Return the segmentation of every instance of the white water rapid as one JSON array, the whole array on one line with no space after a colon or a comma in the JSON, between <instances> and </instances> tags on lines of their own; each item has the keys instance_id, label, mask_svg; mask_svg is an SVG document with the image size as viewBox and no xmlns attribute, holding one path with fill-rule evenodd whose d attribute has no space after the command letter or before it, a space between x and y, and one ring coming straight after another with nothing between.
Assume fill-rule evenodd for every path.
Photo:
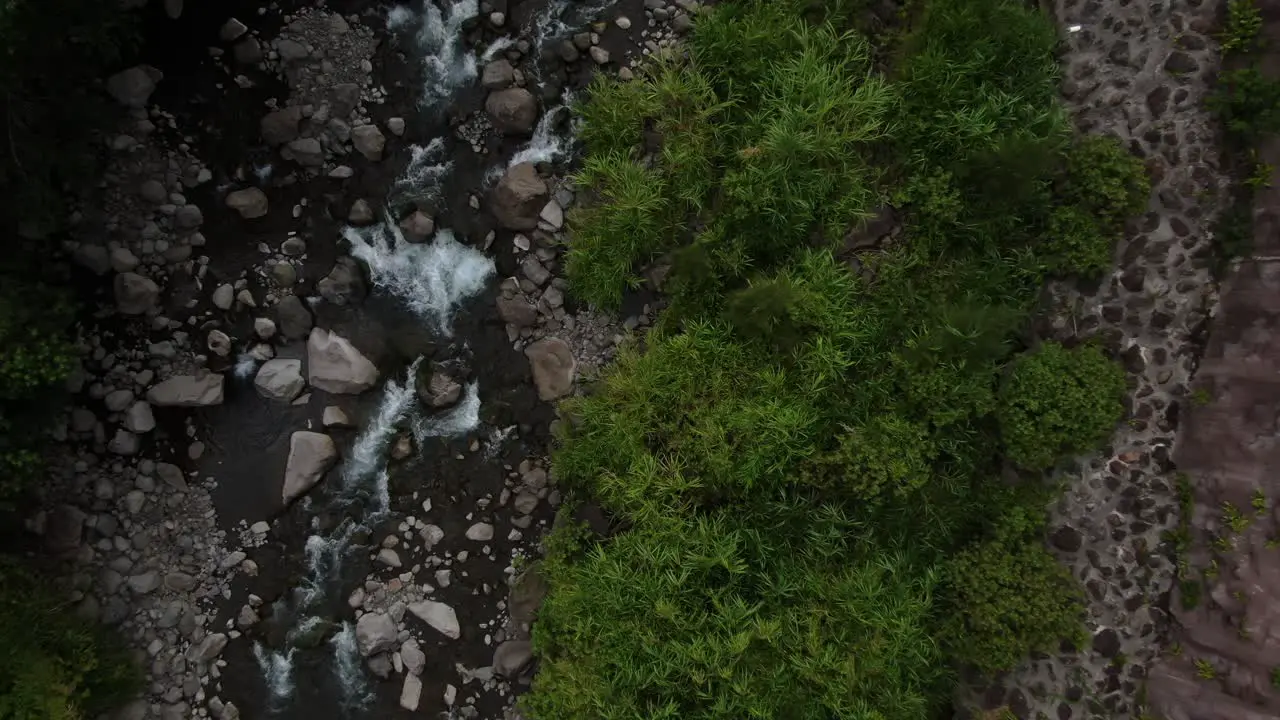
<instances>
[{"instance_id":1,"label":"white water rapid","mask_svg":"<svg viewBox=\"0 0 1280 720\"><path fill-rule=\"evenodd\" d=\"M477 77L477 62L475 56L463 43L462 32L463 23L479 14L478 0L440 0L445 5L443 9L430 0L422 0L421 10L415 11L405 6L398 6L389 11L387 25L390 31L399 33L411 29L416 29L411 39L414 52L418 54L423 72L423 82L421 104L424 108L435 110L459 88L472 82Z\"/></svg>"}]
</instances>

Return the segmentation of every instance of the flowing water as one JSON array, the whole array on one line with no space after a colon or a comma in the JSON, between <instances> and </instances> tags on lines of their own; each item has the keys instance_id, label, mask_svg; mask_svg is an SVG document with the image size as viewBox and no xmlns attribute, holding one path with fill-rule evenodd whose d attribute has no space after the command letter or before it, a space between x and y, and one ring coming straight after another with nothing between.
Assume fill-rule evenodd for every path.
<instances>
[{"instance_id":1,"label":"flowing water","mask_svg":"<svg viewBox=\"0 0 1280 720\"><path fill-rule=\"evenodd\" d=\"M317 645L326 651L321 660L339 689L347 712L366 708L374 697L351 622L333 620L334 609L346 607L340 597L347 558L367 551L361 543L391 516L388 451L398 432L411 431L419 449L441 438L458 437L479 428L481 406L478 383L469 382L457 404L445 411L427 414L418 403L416 386L421 356L400 375L385 381L377 404L348 451L326 502L304 500L303 509L311 518L305 549L306 575L271 607L273 620L290 624L280 647L254 644L253 652L269 692L272 712L288 708L295 691L296 661ZM343 228L352 255L366 264L375 292L391 297L425 323L436 337L447 340L453 336L453 317L461 304L481 293L496 274L495 262L481 251L459 242L450 228L439 228L427 243L409 243L397 223L398 216L411 205L438 202L453 169L448 136L442 135L412 149L409 162L387 193L382 223L366 228ZM477 0L443 0L393 8L388 14L387 26L418 57L423 78L420 105L425 115L438 114L461 89L475 82L478 63L490 60L512 43L508 37L492 43L480 59L463 42L463 24L479 12ZM518 162L553 162L566 158L572 149L568 92L559 105L544 113L531 140L508 161L499 162L484 179ZM567 35L614 3L606 0L585 3L557 0L538 13L532 34L538 46ZM484 457L493 458L515 427L488 428ZM236 364L237 377L251 378L260 360L245 352ZM454 350L467 353L466 342Z\"/></svg>"}]
</instances>

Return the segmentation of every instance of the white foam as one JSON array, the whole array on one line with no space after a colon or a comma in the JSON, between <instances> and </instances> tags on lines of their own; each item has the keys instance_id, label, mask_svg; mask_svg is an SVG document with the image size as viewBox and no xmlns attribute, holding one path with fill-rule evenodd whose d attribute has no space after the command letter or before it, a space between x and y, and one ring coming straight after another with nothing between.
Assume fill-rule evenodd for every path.
<instances>
[{"instance_id":1,"label":"white foam","mask_svg":"<svg viewBox=\"0 0 1280 720\"><path fill-rule=\"evenodd\" d=\"M292 677L294 648L290 648L284 653L266 650L261 643L254 643L253 653L262 673L273 703L288 699L292 695L294 688Z\"/></svg>"},{"instance_id":2,"label":"white foam","mask_svg":"<svg viewBox=\"0 0 1280 720\"><path fill-rule=\"evenodd\" d=\"M388 14L388 29L397 32L416 26L412 41L423 70L423 87L422 106L436 108L457 89L473 81L477 74L477 62L475 56L463 43L462 28L464 22L479 14L478 0L440 0L447 5L443 10L430 0L425 0L420 11L415 11L403 6L394 7Z\"/></svg>"},{"instance_id":3,"label":"white foam","mask_svg":"<svg viewBox=\"0 0 1280 720\"><path fill-rule=\"evenodd\" d=\"M479 412L481 404L478 394L478 383L472 382L466 386L463 396L457 404L444 413L431 416L420 417L413 428L415 438L421 446L427 439L443 437L456 437L471 431L479 425Z\"/></svg>"},{"instance_id":4,"label":"white foam","mask_svg":"<svg viewBox=\"0 0 1280 720\"><path fill-rule=\"evenodd\" d=\"M533 164L554 162L567 156L572 148L574 134L571 128L567 136L556 133L556 124L563 114L569 112L570 97L567 92L563 103L548 110L540 119L529 142L513 155L509 162L508 167L527 162Z\"/></svg>"},{"instance_id":5,"label":"white foam","mask_svg":"<svg viewBox=\"0 0 1280 720\"><path fill-rule=\"evenodd\" d=\"M446 337L452 336L451 320L454 312L463 301L481 292L489 279L496 271L494 261L478 250L459 243L449 229L438 230L430 243L416 244L407 242L398 226L388 217L383 224L366 229L344 228L344 236L351 242L351 254L368 265L373 285L402 298L412 311L432 323L435 331Z\"/></svg>"},{"instance_id":6,"label":"white foam","mask_svg":"<svg viewBox=\"0 0 1280 720\"><path fill-rule=\"evenodd\" d=\"M260 362L258 358L247 352L239 354L233 370L233 375L239 379L248 379L254 377L257 371Z\"/></svg>"},{"instance_id":7,"label":"white foam","mask_svg":"<svg viewBox=\"0 0 1280 720\"><path fill-rule=\"evenodd\" d=\"M454 164L445 157L446 146L443 138L437 137L425 146L414 145L411 149L411 158L406 167L394 184L390 194L393 202L401 198L407 198L411 200L438 200L444 180L452 170Z\"/></svg>"},{"instance_id":8,"label":"white foam","mask_svg":"<svg viewBox=\"0 0 1280 720\"><path fill-rule=\"evenodd\" d=\"M501 52L506 49L515 45L515 39L510 36L503 35L494 40L485 51L481 57L481 61L486 63L494 59Z\"/></svg>"},{"instance_id":9,"label":"white foam","mask_svg":"<svg viewBox=\"0 0 1280 720\"><path fill-rule=\"evenodd\" d=\"M334 663L333 670L348 705L365 706L372 698L363 669L353 624L344 622L340 631L328 640L333 652Z\"/></svg>"}]
</instances>

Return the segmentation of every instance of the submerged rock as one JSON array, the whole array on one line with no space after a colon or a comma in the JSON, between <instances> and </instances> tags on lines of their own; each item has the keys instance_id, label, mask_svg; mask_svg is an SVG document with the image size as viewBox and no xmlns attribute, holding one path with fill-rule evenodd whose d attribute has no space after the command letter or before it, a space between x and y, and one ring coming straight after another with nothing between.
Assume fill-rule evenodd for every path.
<instances>
[{"instance_id":1,"label":"submerged rock","mask_svg":"<svg viewBox=\"0 0 1280 720\"><path fill-rule=\"evenodd\" d=\"M316 328L311 331L308 342L308 381L311 386L335 394L357 394L373 387L378 379L378 369L346 339L320 328Z\"/></svg>"},{"instance_id":2,"label":"submerged rock","mask_svg":"<svg viewBox=\"0 0 1280 720\"><path fill-rule=\"evenodd\" d=\"M229 193L225 201L227 206L236 211L245 219L254 219L262 217L268 214L269 207L268 198L260 188L251 187Z\"/></svg>"},{"instance_id":3,"label":"submerged rock","mask_svg":"<svg viewBox=\"0 0 1280 720\"><path fill-rule=\"evenodd\" d=\"M150 279L132 272L125 272L117 275L113 282L113 290L119 312L128 315L137 315L144 314L155 307L160 291L158 285Z\"/></svg>"},{"instance_id":4,"label":"submerged rock","mask_svg":"<svg viewBox=\"0 0 1280 720\"><path fill-rule=\"evenodd\" d=\"M292 294L282 299L275 307L277 323L280 333L287 339L299 339L307 336L313 326L313 319L310 311L300 298Z\"/></svg>"},{"instance_id":5,"label":"submerged rock","mask_svg":"<svg viewBox=\"0 0 1280 720\"><path fill-rule=\"evenodd\" d=\"M337 449L331 438L321 433L306 431L293 432L290 441L290 451L287 462L282 492L283 503L287 505L314 487L337 460Z\"/></svg>"},{"instance_id":6,"label":"submerged rock","mask_svg":"<svg viewBox=\"0 0 1280 720\"><path fill-rule=\"evenodd\" d=\"M357 262L349 256L342 256L336 261L332 271L317 283L317 291L327 301L339 306L353 305L363 300L366 293L366 289L362 272Z\"/></svg>"}]
</instances>

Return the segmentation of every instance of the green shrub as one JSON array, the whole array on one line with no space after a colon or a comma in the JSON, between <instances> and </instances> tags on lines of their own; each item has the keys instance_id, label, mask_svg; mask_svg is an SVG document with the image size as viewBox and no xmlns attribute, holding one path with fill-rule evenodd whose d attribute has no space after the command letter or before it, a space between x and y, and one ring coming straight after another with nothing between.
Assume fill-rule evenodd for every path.
<instances>
[{"instance_id":1,"label":"green shrub","mask_svg":"<svg viewBox=\"0 0 1280 720\"><path fill-rule=\"evenodd\" d=\"M1013 669L1031 651L1053 650L1061 640L1081 641L1083 633L1082 617L1083 601L1079 585L1065 568L1044 547L1041 532L1044 520L1041 514L1015 507L1001 522L992 538L964 551L956 557L946 576L955 611L947 634L951 639L950 651L957 660L990 673Z\"/></svg>"},{"instance_id":2,"label":"green shrub","mask_svg":"<svg viewBox=\"0 0 1280 720\"><path fill-rule=\"evenodd\" d=\"M1226 25L1221 35L1221 49L1224 54L1250 52L1259 47L1262 24L1261 13L1254 0L1228 0Z\"/></svg>"},{"instance_id":3,"label":"green shrub","mask_svg":"<svg viewBox=\"0 0 1280 720\"><path fill-rule=\"evenodd\" d=\"M15 720L77 720L108 711L130 698L139 689L140 675L136 666L118 644L90 621L79 619L65 603L36 576L12 558L0 556L0 649L0 717Z\"/></svg>"},{"instance_id":4,"label":"green shrub","mask_svg":"<svg viewBox=\"0 0 1280 720\"><path fill-rule=\"evenodd\" d=\"M1023 468L1036 470L1048 467L1064 456L1092 450L1106 441L1123 414L1123 399L1126 389L1124 371L1118 364L1108 359L1094 346L1083 346L1069 350L1056 343L1046 343L1035 350L1024 354L1017 359L1001 392L999 413L1000 427L1008 458Z\"/></svg>"},{"instance_id":5,"label":"green shrub","mask_svg":"<svg viewBox=\"0 0 1280 720\"><path fill-rule=\"evenodd\" d=\"M780 511L716 511L699 518L667 518L638 526L571 560L549 557L544 571L552 590L534 627L534 645L542 661L531 692L521 699L525 711L533 720L628 720L643 718L744 720L754 718L919 720L937 709L936 700L948 676L929 631L934 574L893 549L870 550L857 526L837 510L799 501Z\"/></svg>"},{"instance_id":6,"label":"green shrub","mask_svg":"<svg viewBox=\"0 0 1280 720\"><path fill-rule=\"evenodd\" d=\"M845 491L862 500L873 500L885 493L909 495L923 486L930 479L936 452L926 427L907 419L887 412L871 418L865 425L842 434L838 439L836 451L817 456L808 470L810 481L818 485Z\"/></svg>"},{"instance_id":7,"label":"green shrub","mask_svg":"<svg viewBox=\"0 0 1280 720\"><path fill-rule=\"evenodd\" d=\"M11 400L25 397L54 383L62 381L69 373L76 359L75 347L68 336L68 329L73 318L73 308L65 294L46 285L8 274L0 275L0 400Z\"/></svg>"},{"instance_id":8,"label":"green shrub","mask_svg":"<svg viewBox=\"0 0 1280 720\"><path fill-rule=\"evenodd\" d=\"M1218 82L1213 94L1207 98L1206 104L1224 125L1230 138L1239 146L1251 146L1264 135L1280 130L1280 81L1267 77L1255 66L1231 70L1225 70L1219 75Z\"/></svg>"},{"instance_id":9,"label":"green shrub","mask_svg":"<svg viewBox=\"0 0 1280 720\"><path fill-rule=\"evenodd\" d=\"M1150 184L1146 169L1141 159L1127 151L1118 139L1108 135L1086 135L1078 138L1068 149L1065 155L1064 177L1058 190L1060 201L1094 217L1101 228L1117 233L1127 220L1142 213L1145 209L1150 191Z\"/></svg>"},{"instance_id":10,"label":"green shrub","mask_svg":"<svg viewBox=\"0 0 1280 720\"><path fill-rule=\"evenodd\" d=\"M584 300L599 307L612 308L620 303L624 290L640 283L634 267L637 260L657 255L669 244L672 230L671 203L666 196L667 186L660 173L645 169L619 154L589 157L575 182L581 186L594 187L604 200L603 204L580 207L569 215L569 225L573 238L566 260L566 269L571 289Z\"/></svg>"},{"instance_id":11,"label":"green shrub","mask_svg":"<svg viewBox=\"0 0 1280 720\"><path fill-rule=\"evenodd\" d=\"M1117 236L1102 231L1096 218L1077 207L1067 205L1056 208L1050 216L1047 229L1041 243L1036 249L1047 272L1060 276L1077 275L1083 277L1098 277L1103 275L1114 265L1114 247Z\"/></svg>"}]
</instances>

